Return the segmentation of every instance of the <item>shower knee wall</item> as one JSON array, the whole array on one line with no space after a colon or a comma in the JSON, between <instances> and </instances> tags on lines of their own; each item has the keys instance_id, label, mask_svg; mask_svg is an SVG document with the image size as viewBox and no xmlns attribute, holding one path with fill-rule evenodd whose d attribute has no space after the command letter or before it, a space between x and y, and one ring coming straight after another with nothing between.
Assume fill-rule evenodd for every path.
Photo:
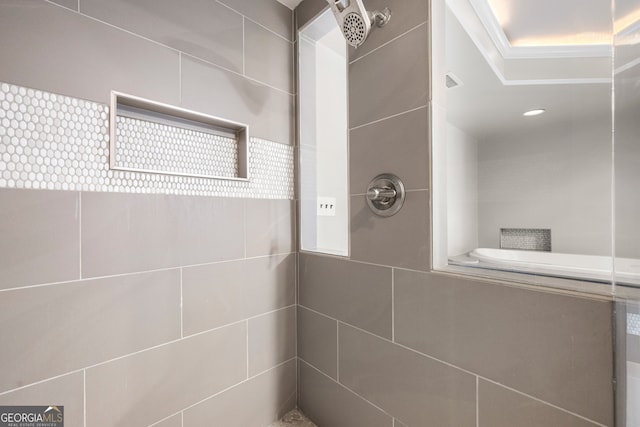
<instances>
[{"instance_id":1,"label":"shower knee wall","mask_svg":"<svg viewBox=\"0 0 640 427\"><path fill-rule=\"evenodd\" d=\"M365 0L367 8L391 7L393 18L386 27L372 33L364 45L350 52L349 78L350 238L351 251L348 259L305 253L299 255L298 355L299 363L299 407L320 425L377 426L510 426L559 425L567 426L614 425L612 302L606 298L503 285L478 279L460 278L430 271L430 216L429 145L431 100L429 77L429 3L419 0L401 2ZM362 196L364 182L382 172L398 173L409 191L403 210L392 218L379 219L369 212ZM326 7L324 0L304 0L296 10L296 25L299 29Z\"/></svg>"},{"instance_id":2,"label":"shower knee wall","mask_svg":"<svg viewBox=\"0 0 640 427\"><path fill-rule=\"evenodd\" d=\"M64 406L67 426L197 426L218 424L269 425L297 404L297 384L293 175L293 38L291 10L274 1L185 2L161 5L153 1L57 1L3 1L0 7L2 114L11 121L1 125L2 151L19 157L2 160L0 201L0 332L5 350L0 358L0 405L41 405L48 402ZM208 181L114 172L89 166L88 156L104 157L109 143L102 131L111 89L249 125L256 154L253 174L279 190L258 183L236 186L218 180L206 188ZM78 124L89 124L98 114L95 134Z\"/></svg>"}]
</instances>

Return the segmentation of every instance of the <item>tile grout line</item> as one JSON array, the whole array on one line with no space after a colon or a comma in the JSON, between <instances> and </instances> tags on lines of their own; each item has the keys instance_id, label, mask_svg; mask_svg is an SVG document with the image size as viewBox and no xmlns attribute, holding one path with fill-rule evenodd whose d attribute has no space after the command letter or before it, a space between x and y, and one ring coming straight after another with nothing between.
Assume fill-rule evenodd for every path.
<instances>
[{"instance_id":1,"label":"tile grout line","mask_svg":"<svg viewBox=\"0 0 640 427\"><path fill-rule=\"evenodd\" d=\"M247 381L250 377L249 368L249 319L245 319L246 325L246 332L245 336L246 340L246 377Z\"/></svg>"},{"instance_id":2,"label":"tile grout line","mask_svg":"<svg viewBox=\"0 0 640 427\"><path fill-rule=\"evenodd\" d=\"M77 12L67 8L50 0L44 0L48 3L84 17L108 26L136 37L176 53L181 53L184 55L226 71L248 79L256 82L264 86L292 96L296 95L279 88L272 86L267 83L254 78L245 76L244 73L238 73L238 72L194 55L177 49L134 32L99 19L81 12ZM242 15L246 19L255 23L256 22ZM272 32L272 31L258 23L255 24L259 25ZM285 40L282 36L277 35Z\"/></svg>"},{"instance_id":3,"label":"tile grout line","mask_svg":"<svg viewBox=\"0 0 640 427\"><path fill-rule=\"evenodd\" d=\"M182 80L182 57L183 53L179 50L178 65L178 90L179 88L178 99L179 105L181 106L183 105L183 101Z\"/></svg>"},{"instance_id":4,"label":"tile grout line","mask_svg":"<svg viewBox=\"0 0 640 427\"><path fill-rule=\"evenodd\" d=\"M79 280L82 280L82 193L81 190L78 194L78 212L79 232Z\"/></svg>"},{"instance_id":5,"label":"tile grout line","mask_svg":"<svg viewBox=\"0 0 640 427\"><path fill-rule=\"evenodd\" d=\"M429 193L429 189L428 188L424 188L406 189L405 187L405 193L409 194L410 193ZM350 192L349 197L362 197L366 195L366 193L351 193ZM373 265L386 266L394 268L399 268L393 265L375 264L371 264ZM421 271L423 272L427 272L429 271L423 270ZM355 260L349 260L352 261L357 261ZM418 270L416 271L420 271L422 270Z\"/></svg>"},{"instance_id":6,"label":"tile grout line","mask_svg":"<svg viewBox=\"0 0 640 427\"><path fill-rule=\"evenodd\" d=\"M361 400L367 403L377 409L381 412L386 415L393 420L395 417L387 411L356 392L350 388L345 385L341 383L336 382L336 380L329 376L321 370L302 359L302 362L309 366L311 368L327 378L333 382L349 392Z\"/></svg>"},{"instance_id":7,"label":"tile grout line","mask_svg":"<svg viewBox=\"0 0 640 427\"><path fill-rule=\"evenodd\" d=\"M429 105L428 103L411 109L397 113L392 115L377 119L373 121L362 124L348 129L350 131L356 130L391 119L396 118L403 115L409 114L413 112L418 111L422 109L428 109Z\"/></svg>"},{"instance_id":8,"label":"tile grout line","mask_svg":"<svg viewBox=\"0 0 640 427\"><path fill-rule=\"evenodd\" d=\"M300 295L299 282L299 263L300 259L299 254L296 253L295 258L295 264L294 262L295 270L295 271L295 302L298 307L300 305L300 301L299 297Z\"/></svg>"},{"instance_id":9,"label":"tile grout line","mask_svg":"<svg viewBox=\"0 0 640 427\"><path fill-rule=\"evenodd\" d=\"M257 83L263 86L274 90L292 97L296 97L296 94L288 92L287 91L271 85L267 83L252 77L244 75L244 74L224 67L220 65L199 57L190 54L186 52L181 52L184 56L192 58L208 65L230 73L235 75ZM283 143L282 145L292 146L293 145ZM265 139L264 137L259 139Z\"/></svg>"},{"instance_id":10,"label":"tile grout line","mask_svg":"<svg viewBox=\"0 0 640 427\"><path fill-rule=\"evenodd\" d=\"M243 249L244 253L243 255L243 259L247 259L247 213L246 215L247 209L247 200L244 200L243 203Z\"/></svg>"},{"instance_id":11,"label":"tile grout line","mask_svg":"<svg viewBox=\"0 0 640 427\"><path fill-rule=\"evenodd\" d=\"M84 427L87 427L87 401L86 394L87 396L86 389L86 368L85 368L81 371L83 371L83 411Z\"/></svg>"},{"instance_id":12,"label":"tile grout line","mask_svg":"<svg viewBox=\"0 0 640 427\"><path fill-rule=\"evenodd\" d=\"M395 344L395 268L392 267L391 276L391 341Z\"/></svg>"},{"instance_id":13,"label":"tile grout line","mask_svg":"<svg viewBox=\"0 0 640 427\"><path fill-rule=\"evenodd\" d=\"M539 398L510 387L506 385L482 376L478 374L445 361L436 358L432 356L397 342L393 342L386 338L369 331L363 329L327 315L310 308L302 305L303 308L320 315L336 321L354 329L390 344L395 345L401 348L451 368L486 381L498 386L546 405L589 422L599 427L608 427L602 424L571 411ZM328 375L323 372L324 375L330 378ZM306 360L305 363L309 364ZM318 371L319 369L314 367Z\"/></svg>"},{"instance_id":14,"label":"tile grout line","mask_svg":"<svg viewBox=\"0 0 640 427\"><path fill-rule=\"evenodd\" d=\"M543 404L551 407L563 412L591 423L599 427L607 427L607 426L596 421L576 413L563 408L559 406L523 392L515 389L511 387L493 380L477 375L477 377L485 381L508 390L512 392L536 401Z\"/></svg>"},{"instance_id":15,"label":"tile grout line","mask_svg":"<svg viewBox=\"0 0 640 427\"><path fill-rule=\"evenodd\" d=\"M267 315L279 311L283 311L296 306L294 305L289 305L289 306L270 311L270 312L259 314L247 319L243 319L207 330L188 335L183 338L178 338L152 346L106 360L81 368L76 369L56 376L40 380L12 389L0 392L0 396L4 395L24 389L69 375L81 372L84 370L89 369L117 361L149 351L155 350L159 348L177 343L184 339L189 339L226 328L239 325L252 319ZM263 371L257 375L264 373Z\"/></svg>"},{"instance_id":16,"label":"tile grout line","mask_svg":"<svg viewBox=\"0 0 640 427\"><path fill-rule=\"evenodd\" d=\"M250 260L265 259L273 257L282 257L295 254L295 252L284 252L265 255L255 256L244 258L236 258L227 260L215 261L204 263L181 266L177 266L167 267L149 270L138 271L100 276L86 277L82 279L74 279L56 282L35 284L5 289L0 289L0 293L5 292L37 288L41 287L71 284L77 283L83 281L108 279L121 277L130 276L176 270L182 268L188 268L210 266L227 263L247 261Z\"/></svg>"},{"instance_id":17,"label":"tile grout line","mask_svg":"<svg viewBox=\"0 0 640 427\"><path fill-rule=\"evenodd\" d=\"M245 22L246 18L243 14L242 17L242 75L246 77L246 26Z\"/></svg>"},{"instance_id":18,"label":"tile grout line","mask_svg":"<svg viewBox=\"0 0 640 427\"><path fill-rule=\"evenodd\" d=\"M47 382L59 379L64 377L70 375L76 374L84 371L87 368L81 368L68 372L48 378L36 381L32 383L20 386L16 388L0 392L0 397L8 394L28 388L34 386L46 383Z\"/></svg>"},{"instance_id":19,"label":"tile grout line","mask_svg":"<svg viewBox=\"0 0 640 427\"><path fill-rule=\"evenodd\" d=\"M476 427L479 427L480 423L479 425L479 378L480 377L476 376Z\"/></svg>"},{"instance_id":20,"label":"tile grout line","mask_svg":"<svg viewBox=\"0 0 640 427\"><path fill-rule=\"evenodd\" d=\"M423 274L431 274L440 276L453 277L462 280L473 280L486 284L495 285L517 289L523 289L529 291L548 294L574 297L575 298L609 302L611 301L610 294L595 293L582 290L562 287L554 287L550 285L524 282L513 282L512 279L501 277L493 277L464 274L457 271L438 269L421 270L414 268L393 266L355 259L347 258L331 254L303 250L299 253L311 257L315 257L348 263L360 264L374 267L387 268L394 268L401 271ZM429 189L419 189L417 190L407 190L407 192L429 192ZM352 194L349 196L354 197L364 195L364 194Z\"/></svg>"},{"instance_id":21,"label":"tile grout line","mask_svg":"<svg viewBox=\"0 0 640 427\"><path fill-rule=\"evenodd\" d=\"M359 57L349 62L349 66L350 65L368 56L390 44L399 39L405 36L411 32L415 30L428 23L428 21L424 21L397 36L366 53Z\"/></svg>"},{"instance_id":22,"label":"tile grout line","mask_svg":"<svg viewBox=\"0 0 640 427\"><path fill-rule=\"evenodd\" d=\"M183 269L184 268L180 267L180 322L181 338L184 338L184 312L183 303L184 305L183 296Z\"/></svg>"},{"instance_id":23,"label":"tile grout line","mask_svg":"<svg viewBox=\"0 0 640 427\"><path fill-rule=\"evenodd\" d=\"M232 7L218 0L216 0L217 3L240 15L244 18L253 23L263 28L268 31L274 35L291 44L295 42L291 40L290 40L278 33L266 26L245 15L237 10L232 8Z\"/></svg>"},{"instance_id":24,"label":"tile grout line","mask_svg":"<svg viewBox=\"0 0 640 427\"><path fill-rule=\"evenodd\" d=\"M65 373L33 382L13 389L0 392L0 396L1 396L51 381L70 375L74 374L109 363L115 362L131 356L135 356L142 353L160 348L169 345L174 344L184 339L188 339L226 328L238 325L249 321L249 318L230 323L190 335L183 338L179 338L129 353L87 366L83 368L75 369ZM296 305L291 305L286 307L277 309L266 313L254 316L250 319L262 316L282 310L289 309ZM256 374L259 375L269 370ZM293 358L287 360L287 362L293 359Z\"/></svg>"},{"instance_id":25,"label":"tile grout line","mask_svg":"<svg viewBox=\"0 0 640 427\"><path fill-rule=\"evenodd\" d=\"M295 299L294 297L294 302L295 306L293 309L294 321L294 325L295 349L295 356L297 359L298 355L298 312L297 303L295 303Z\"/></svg>"},{"instance_id":26,"label":"tile grout line","mask_svg":"<svg viewBox=\"0 0 640 427\"><path fill-rule=\"evenodd\" d=\"M290 362L297 359L294 357L276 365L251 377L232 385L192 404L153 423L149 427L157 426L159 424L179 414L184 414L184 412L220 395L242 385L243 384L256 378L259 376L266 374L285 365Z\"/></svg>"},{"instance_id":27,"label":"tile grout line","mask_svg":"<svg viewBox=\"0 0 640 427\"><path fill-rule=\"evenodd\" d=\"M340 369L339 356L340 352L339 347L339 324L340 322L334 319L336 322L336 380L339 384L340 382Z\"/></svg>"}]
</instances>

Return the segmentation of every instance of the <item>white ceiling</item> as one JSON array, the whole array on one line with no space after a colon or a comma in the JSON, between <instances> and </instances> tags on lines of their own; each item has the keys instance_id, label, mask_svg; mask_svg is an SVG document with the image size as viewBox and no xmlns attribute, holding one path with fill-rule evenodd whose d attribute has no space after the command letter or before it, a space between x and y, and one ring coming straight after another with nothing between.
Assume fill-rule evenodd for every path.
<instances>
[{"instance_id":1,"label":"white ceiling","mask_svg":"<svg viewBox=\"0 0 640 427\"><path fill-rule=\"evenodd\" d=\"M516 46L536 45L553 43L558 44L609 44L611 37L611 1L592 0L487 0L511 45Z\"/></svg>"},{"instance_id":2,"label":"white ceiling","mask_svg":"<svg viewBox=\"0 0 640 427\"><path fill-rule=\"evenodd\" d=\"M535 81L529 84L505 85L490 66L466 32L452 13L448 12L446 23L446 40L447 70L454 73L462 81L463 85L446 91L447 119L455 126L481 140L503 134L525 131L535 126L548 126L568 120L580 120L590 117L606 118L610 111L611 99L611 85L606 83L582 84L541 84ZM533 108L543 108L547 110L544 115L530 118L523 117L522 113Z\"/></svg>"},{"instance_id":3,"label":"white ceiling","mask_svg":"<svg viewBox=\"0 0 640 427\"><path fill-rule=\"evenodd\" d=\"M293 10L296 7L303 1L301 0L276 0L279 2L283 4Z\"/></svg>"},{"instance_id":4,"label":"white ceiling","mask_svg":"<svg viewBox=\"0 0 640 427\"><path fill-rule=\"evenodd\" d=\"M508 0L468 0L473 7L462 13L459 5L466 0L453 0L447 8L446 29L446 71L451 72L463 82L462 86L446 90L447 117L450 122L481 140L504 134L523 132L536 128L564 123L579 126L582 121L609 120L611 113L611 46L588 47L572 50L556 46L512 47L509 43L517 38L544 38L546 33L570 35L570 31L581 32L602 29L607 25L600 15L611 17L610 4L608 0ZM497 24L492 28L480 16L478 4L485 4L485 11L490 10L488 1L510 7L508 25L511 29L509 36L502 34L505 45L500 48L497 35L488 33L502 30L497 22L504 18L493 19ZM634 40L636 45L616 50L616 69L627 65L618 59L636 59L633 69L638 69L640 40ZM624 3L617 10L629 16L638 6L638 0L616 0ZM533 108L543 108L548 111L541 116L526 118L521 113ZM553 16L548 6L553 3L560 17ZM576 10L580 10L583 16L572 18ZM565 2L576 8L570 14ZM569 57L561 57L563 52L569 52ZM594 6L593 10L585 6Z\"/></svg>"}]
</instances>

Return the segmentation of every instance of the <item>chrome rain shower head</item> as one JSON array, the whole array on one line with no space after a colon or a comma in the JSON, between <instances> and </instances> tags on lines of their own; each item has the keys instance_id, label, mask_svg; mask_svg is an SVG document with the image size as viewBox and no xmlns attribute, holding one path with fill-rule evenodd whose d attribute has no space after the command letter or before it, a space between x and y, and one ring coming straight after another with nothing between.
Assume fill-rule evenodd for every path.
<instances>
[{"instance_id":1,"label":"chrome rain shower head","mask_svg":"<svg viewBox=\"0 0 640 427\"><path fill-rule=\"evenodd\" d=\"M370 32L373 24L379 27L383 26L389 21L391 14L390 10L386 8L381 11L370 12L366 10L362 0L327 0L348 44L356 48L363 44Z\"/></svg>"}]
</instances>

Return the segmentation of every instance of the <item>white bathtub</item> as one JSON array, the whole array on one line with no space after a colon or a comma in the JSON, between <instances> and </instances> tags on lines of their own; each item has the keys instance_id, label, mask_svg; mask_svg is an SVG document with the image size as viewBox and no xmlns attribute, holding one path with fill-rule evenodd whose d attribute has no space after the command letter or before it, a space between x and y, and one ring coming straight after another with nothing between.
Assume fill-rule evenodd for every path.
<instances>
[{"instance_id":1,"label":"white bathtub","mask_svg":"<svg viewBox=\"0 0 640 427\"><path fill-rule=\"evenodd\" d=\"M582 255L534 251L482 248L478 248L465 255L449 258L450 264L481 268L558 277L576 278L593 281L608 282L612 281L612 258L604 256ZM637 284L640 280L640 259L616 258L615 267L617 282Z\"/></svg>"}]
</instances>

